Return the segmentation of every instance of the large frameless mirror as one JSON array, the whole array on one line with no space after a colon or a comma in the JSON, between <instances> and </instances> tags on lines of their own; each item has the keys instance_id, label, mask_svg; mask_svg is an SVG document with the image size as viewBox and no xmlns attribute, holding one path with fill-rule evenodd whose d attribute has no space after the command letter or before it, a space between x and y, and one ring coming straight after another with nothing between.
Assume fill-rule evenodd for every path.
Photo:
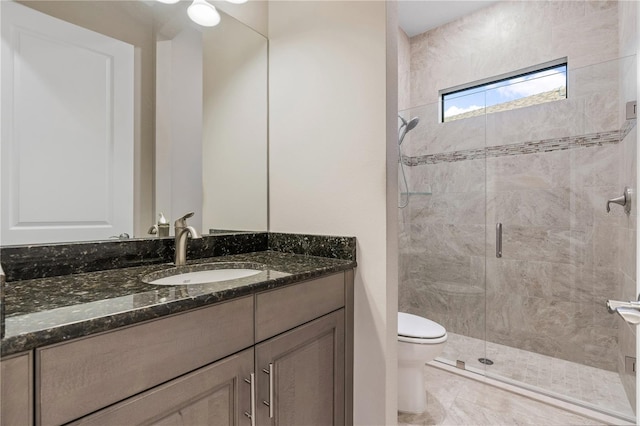
<instances>
[{"instance_id":1,"label":"large frameless mirror","mask_svg":"<svg viewBox=\"0 0 640 426\"><path fill-rule=\"evenodd\" d=\"M26 1L2 3L2 224L1 245L99 240L122 236L153 237L147 233L162 212L170 223L188 211L196 213L189 223L204 231L267 231L267 38L224 12L216 27L201 27L187 18L187 1L170 5L157 2L125 1Z\"/></svg>"}]
</instances>

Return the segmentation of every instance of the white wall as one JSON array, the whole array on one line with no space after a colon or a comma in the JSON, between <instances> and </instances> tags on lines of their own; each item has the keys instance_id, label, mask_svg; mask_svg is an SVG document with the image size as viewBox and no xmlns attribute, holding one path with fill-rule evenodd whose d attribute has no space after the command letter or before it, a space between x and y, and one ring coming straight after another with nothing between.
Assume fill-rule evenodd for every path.
<instances>
[{"instance_id":1,"label":"white wall","mask_svg":"<svg viewBox=\"0 0 640 426\"><path fill-rule=\"evenodd\" d=\"M385 2L314 1L304 2L287 2L269 1L270 169L270 231L356 236L358 243L358 264L355 277L355 322L354 423L363 425L392 424L396 422L395 399L395 356L397 297L397 251L387 248L387 137L395 138L397 103L397 55L389 51L392 64L387 67L387 15ZM387 81L395 99L387 100ZM393 23L392 32L397 35L397 24Z\"/></svg>"}]
</instances>

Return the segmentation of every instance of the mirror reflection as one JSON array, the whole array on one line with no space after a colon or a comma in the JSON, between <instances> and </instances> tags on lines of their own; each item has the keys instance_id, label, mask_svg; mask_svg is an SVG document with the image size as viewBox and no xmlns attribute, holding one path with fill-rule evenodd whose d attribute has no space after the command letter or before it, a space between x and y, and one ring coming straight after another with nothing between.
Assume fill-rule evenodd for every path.
<instances>
[{"instance_id":1,"label":"mirror reflection","mask_svg":"<svg viewBox=\"0 0 640 426\"><path fill-rule=\"evenodd\" d=\"M162 213L173 229L173 221L188 212L196 212L188 223L207 234L210 230L241 231L267 231L267 38L220 10L221 24L208 28L197 25L187 17L185 2L169 5L156 2L122 1L27 1L18 3L2 1L2 144L1 148L2 222L1 245L95 240L123 236L156 238L148 233Z\"/></svg>"}]
</instances>

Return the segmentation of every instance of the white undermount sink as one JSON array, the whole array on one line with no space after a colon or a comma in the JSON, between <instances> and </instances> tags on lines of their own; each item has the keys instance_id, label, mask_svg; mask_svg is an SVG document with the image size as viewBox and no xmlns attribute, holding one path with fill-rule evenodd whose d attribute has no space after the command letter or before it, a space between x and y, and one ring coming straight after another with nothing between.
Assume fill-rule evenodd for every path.
<instances>
[{"instance_id":1,"label":"white undermount sink","mask_svg":"<svg viewBox=\"0 0 640 426\"><path fill-rule=\"evenodd\" d=\"M201 270L195 270L180 272L174 269L160 273L149 274L143 278L143 282L150 284L161 285L175 285L204 284L238 279L252 276L263 272L263 270L253 269L249 267L236 267L230 268L222 266L207 264L209 265L199 265L194 267Z\"/></svg>"}]
</instances>

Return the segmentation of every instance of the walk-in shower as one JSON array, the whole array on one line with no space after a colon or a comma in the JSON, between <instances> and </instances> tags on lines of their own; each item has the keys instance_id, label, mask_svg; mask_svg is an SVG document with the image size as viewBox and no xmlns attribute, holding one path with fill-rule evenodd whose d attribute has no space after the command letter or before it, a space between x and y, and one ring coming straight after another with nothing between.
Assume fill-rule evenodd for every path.
<instances>
[{"instance_id":1,"label":"walk-in shower","mask_svg":"<svg viewBox=\"0 0 640 426\"><path fill-rule=\"evenodd\" d=\"M401 63L403 48L407 81L401 117L418 117L420 122L402 144L407 185L412 194L411 201L399 214L400 244L399 309L442 323L450 336L440 361L635 423L635 328L607 311L606 300L636 300L636 262L637 202L628 211L613 203L607 213L607 201L620 196L625 188L637 189L636 155L637 129L635 117L627 117L625 104L637 100L636 24L627 18L636 14L636 2L501 2L459 20L411 38L400 35ZM489 109L492 86L478 91L486 104L476 103L458 119L442 123L441 90L551 61L567 57L566 85L559 97L557 88L526 95L511 104ZM501 257L496 252L498 223L501 227ZM488 37L486 32L499 30L510 37ZM532 96L548 96L545 102L533 105ZM519 86L502 90L519 91Z\"/></svg>"}]
</instances>

